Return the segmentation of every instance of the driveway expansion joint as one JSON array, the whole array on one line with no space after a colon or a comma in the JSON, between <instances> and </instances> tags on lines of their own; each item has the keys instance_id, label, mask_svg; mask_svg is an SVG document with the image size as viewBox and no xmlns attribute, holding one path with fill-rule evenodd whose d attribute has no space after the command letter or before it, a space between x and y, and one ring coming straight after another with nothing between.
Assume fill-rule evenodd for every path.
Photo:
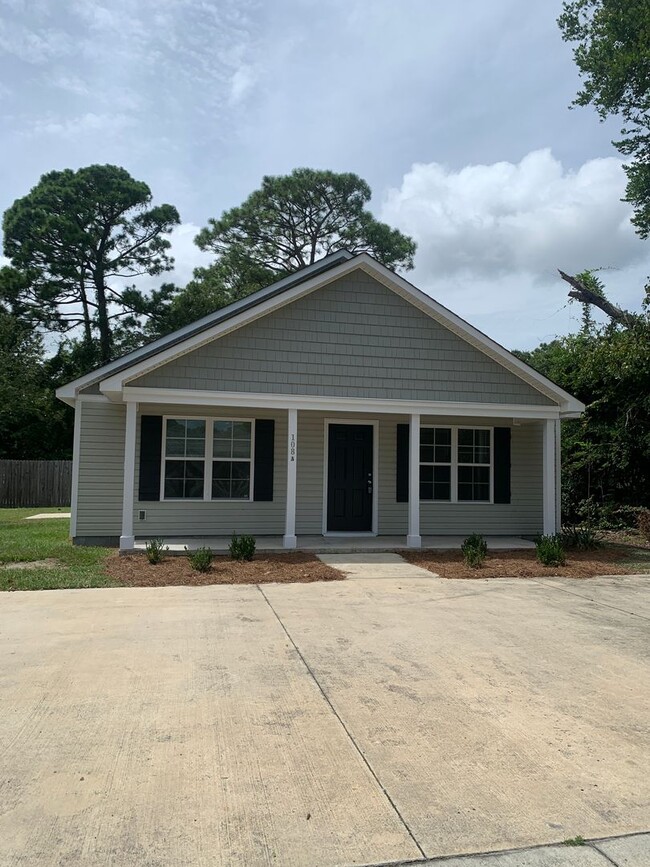
<instances>
[{"instance_id":1,"label":"driveway expansion joint","mask_svg":"<svg viewBox=\"0 0 650 867\"><path fill-rule=\"evenodd\" d=\"M262 586L258 584L257 588L280 625L298 656L332 712L343 729L348 738L387 800L423 858L412 861L400 862L404 864L418 864L427 859L426 854L389 793L378 777L376 772L373 768L340 715L291 635L276 610L263 590Z\"/></svg>"}]
</instances>

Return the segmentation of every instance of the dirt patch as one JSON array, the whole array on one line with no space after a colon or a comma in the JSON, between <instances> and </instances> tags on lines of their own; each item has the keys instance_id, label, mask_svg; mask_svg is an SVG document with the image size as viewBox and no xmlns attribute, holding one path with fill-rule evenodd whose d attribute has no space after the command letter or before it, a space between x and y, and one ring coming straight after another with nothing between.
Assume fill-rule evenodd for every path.
<instances>
[{"instance_id":1,"label":"dirt patch","mask_svg":"<svg viewBox=\"0 0 650 867\"><path fill-rule=\"evenodd\" d=\"M46 559L31 561L22 561L0 564L0 570L21 570L54 569L61 565L57 559L53 558L46 558Z\"/></svg>"},{"instance_id":2,"label":"dirt patch","mask_svg":"<svg viewBox=\"0 0 650 867\"><path fill-rule=\"evenodd\" d=\"M645 550L650 550L650 540L642 535L639 530L633 529L626 529L624 530L612 530L602 531L602 535L605 541L612 544L628 545Z\"/></svg>"},{"instance_id":3,"label":"dirt patch","mask_svg":"<svg viewBox=\"0 0 650 867\"><path fill-rule=\"evenodd\" d=\"M460 551L399 551L408 561L438 574L444 578L459 579L554 577L588 578L600 575L629 574L635 570L628 560L633 552L628 549L607 547L593 551L568 551L566 565L559 567L546 567L539 563L534 550L516 551L497 551L489 553L482 567L474 569L465 565ZM621 561L628 559L626 564ZM650 560L646 566L650 566Z\"/></svg>"},{"instance_id":4,"label":"dirt patch","mask_svg":"<svg viewBox=\"0 0 650 867\"><path fill-rule=\"evenodd\" d=\"M327 566L313 555L298 553L283 553L256 556L251 562L236 562L225 556L215 556L209 571L203 574L192 569L186 556L165 557L161 563L154 565L150 564L143 553L124 556L115 554L109 557L106 563L106 570L110 576L125 585L132 586L200 585L221 584L252 584L278 582L285 583L344 580L344 574Z\"/></svg>"}]
</instances>

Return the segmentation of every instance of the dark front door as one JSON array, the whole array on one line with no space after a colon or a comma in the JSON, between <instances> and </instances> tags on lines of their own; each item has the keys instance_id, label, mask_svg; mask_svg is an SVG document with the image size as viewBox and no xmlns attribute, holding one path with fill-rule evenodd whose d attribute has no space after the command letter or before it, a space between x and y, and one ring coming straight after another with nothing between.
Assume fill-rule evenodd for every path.
<instances>
[{"instance_id":1,"label":"dark front door","mask_svg":"<svg viewBox=\"0 0 650 867\"><path fill-rule=\"evenodd\" d=\"M328 482L327 527L328 531L364 532L372 530L372 509L373 429L372 425L330 424L329 429L328 456Z\"/></svg>"}]
</instances>

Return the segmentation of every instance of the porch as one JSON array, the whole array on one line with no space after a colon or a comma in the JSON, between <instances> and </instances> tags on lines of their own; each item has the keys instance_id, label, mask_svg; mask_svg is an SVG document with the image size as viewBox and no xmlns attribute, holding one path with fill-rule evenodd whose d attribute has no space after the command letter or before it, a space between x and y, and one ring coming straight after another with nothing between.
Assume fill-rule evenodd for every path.
<instances>
[{"instance_id":1,"label":"porch","mask_svg":"<svg viewBox=\"0 0 650 867\"><path fill-rule=\"evenodd\" d=\"M330 536L306 535L297 537L296 550L311 553L377 553L404 550L409 547L404 536ZM213 537L175 537L164 539L170 554L182 554L207 546L215 554L227 553L231 537ZM521 550L535 548L532 541L517 536L487 536L486 540L489 550ZM457 535L445 536L421 536L421 549L438 550L459 550L465 537ZM286 550L282 536L269 536L257 538L256 553L274 553ZM146 549L147 539L135 539L133 551L142 552Z\"/></svg>"}]
</instances>

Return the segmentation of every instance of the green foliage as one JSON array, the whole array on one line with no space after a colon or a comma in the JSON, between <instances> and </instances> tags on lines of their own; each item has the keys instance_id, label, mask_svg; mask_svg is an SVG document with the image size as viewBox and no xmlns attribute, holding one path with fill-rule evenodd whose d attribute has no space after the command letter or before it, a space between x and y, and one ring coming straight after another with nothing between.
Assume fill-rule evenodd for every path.
<instances>
[{"instance_id":1,"label":"green foliage","mask_svg":"<svg viewBox=\"0 0 650 867\"><path fill-rule=\"evenodd\" d=\"M234 533L229 546L229 551L231 559L241 561L248 561L252 560L255 552L256 542L253 536L249 535L238 536Z\"/></svg>"},{"instance_id":2,"label":"green foliage","mask_svg":"<svg viewBox=\"0 0 650 867\"><path fill-rule=\"evenodd\" d=\"M168 254L170 243L166 236L180 220L177 210L169 204L151 207L151 191L145 183L134 180L124 168L108 165L93 165L77 170L53 171L44 175L30 193L14 202L3 217L4 252L23 276L25 286L17 299L22 307L51 328L64 332L81 326L86 344L91 344L98 333L101 363L113 358L112 319L134 313L118 281L145 274L156 275L170 269L174 263ZM132 302L136 290L130 290Z\"/></svg>"},{"instance_id":3,"label":"green foliage","mask_svg":"<svg viewBox=\"0 0 650 867\"><path fill-rule=\"evenodd\" d=\"M620 152L631 159L625 169L628 179L626 198L634 207L633 221L640 236L646 239L650 234L650 4L645 0L565 0L558 22L564 40L575 44L573 51L574 59L582 77L582 88L573 103L579 106L593 105L602 119L616 115L623 121L622 138L613 144Z\"/></svg>"},{"instance_id":4,"label":"green foliage","mask_svg":"<svg viewBox=\"0 0 650 867\"><path fill-rule=\"evenodd\" d=\"M159 563L163 560L164 554L170 549L164 544L164 540L160 538L155 538L146 542L145 549L147 558L150 564L155 565Z\"/></svg>"},{"instance_id":5,"label":"green foliage","mask_svg":"<svg viewBox=\"0 0 650 867\"><path fill-rule=\"evenodd\" d=\"M578 835L573 838L570 838L563 841L563 845L568 846L585 846L585 840L582 836Z\"/></svg>"},{"instance_id":6,"label":"green foliage","mask_svg":"<svg viewBox=\"0 0 650 867\"><path fill-rule=\"evenodd\" d=\"M243 204L226 212L218 219L212 219L197 237L196 242L201 249L212 251L220 256L230 255L271 271L277 277L289 274L338 250L346 249L353 253L368 252L389 268L411 269L416 246L413 240L375 219L365 207L371 198L371 190L366 182L354 174L300 168L285 176L264 176L260 190L253 192Z\"/></svg>"},{"instance_id":7,"label":"green foliage","mask_svg":"<svg viewBox=\"0 0 650 867\"><path fill-rule=\"evenodd\" d=\"M189 561L192 569L202 573L207 573L210 569L213 558L213 555L210 549L206 547L201 547L190 554Z\"/></svg>"},{"instance_id":8,"label":"green foliage","mask_svg":"<svg viewBox=\"0 0 650 867\"><path fill-rule=\"evenodd\" d=\"M461 546L464 562L469 566L473 568L479 568L483 563L487 554L488 549L487 544L484 538L481 534L473 533L464 540Z\"/></svg>"},{"instance_id":9,"label":"green foliage","mask_svg":"<svg viewBox=\"0 0 650 867\"><path fill-rule=\"evenodd\" d=\"M584 402L588 408L582 418L564 422L562 426L563 519L568 522L600 521L595 513L605 509L612 513L622 506L650 506L650 334L650 320L641 317L634 326L623 330L610 326L591 334L581 334L557 339L528 353L516 353L524 360ZM585 514L585 503L593 511L591 516Z\"/></svg>"},{"instance_id":10,"label":"green foliage","mask_svg":"<svg viewBox=\"0 0 650 867\"><path fill-rule=\"evenodd\" d=\"M570 525L562 528L561 539L563 547L567 549L584 550L594 550L602 546L603 542L602 535L593 527L586 525Z\"/></svg>"},{"instance_id":11,"label":"green foliage","mask_svg":"<svg viewBox=\"0 0 650 867\"><path fill-rule=\"evenodd\" d=\"M562 566L565 562L565 556L561 535L541 535L535 540L537 560L544 566Z\"/></svg>"}]
</instances>

